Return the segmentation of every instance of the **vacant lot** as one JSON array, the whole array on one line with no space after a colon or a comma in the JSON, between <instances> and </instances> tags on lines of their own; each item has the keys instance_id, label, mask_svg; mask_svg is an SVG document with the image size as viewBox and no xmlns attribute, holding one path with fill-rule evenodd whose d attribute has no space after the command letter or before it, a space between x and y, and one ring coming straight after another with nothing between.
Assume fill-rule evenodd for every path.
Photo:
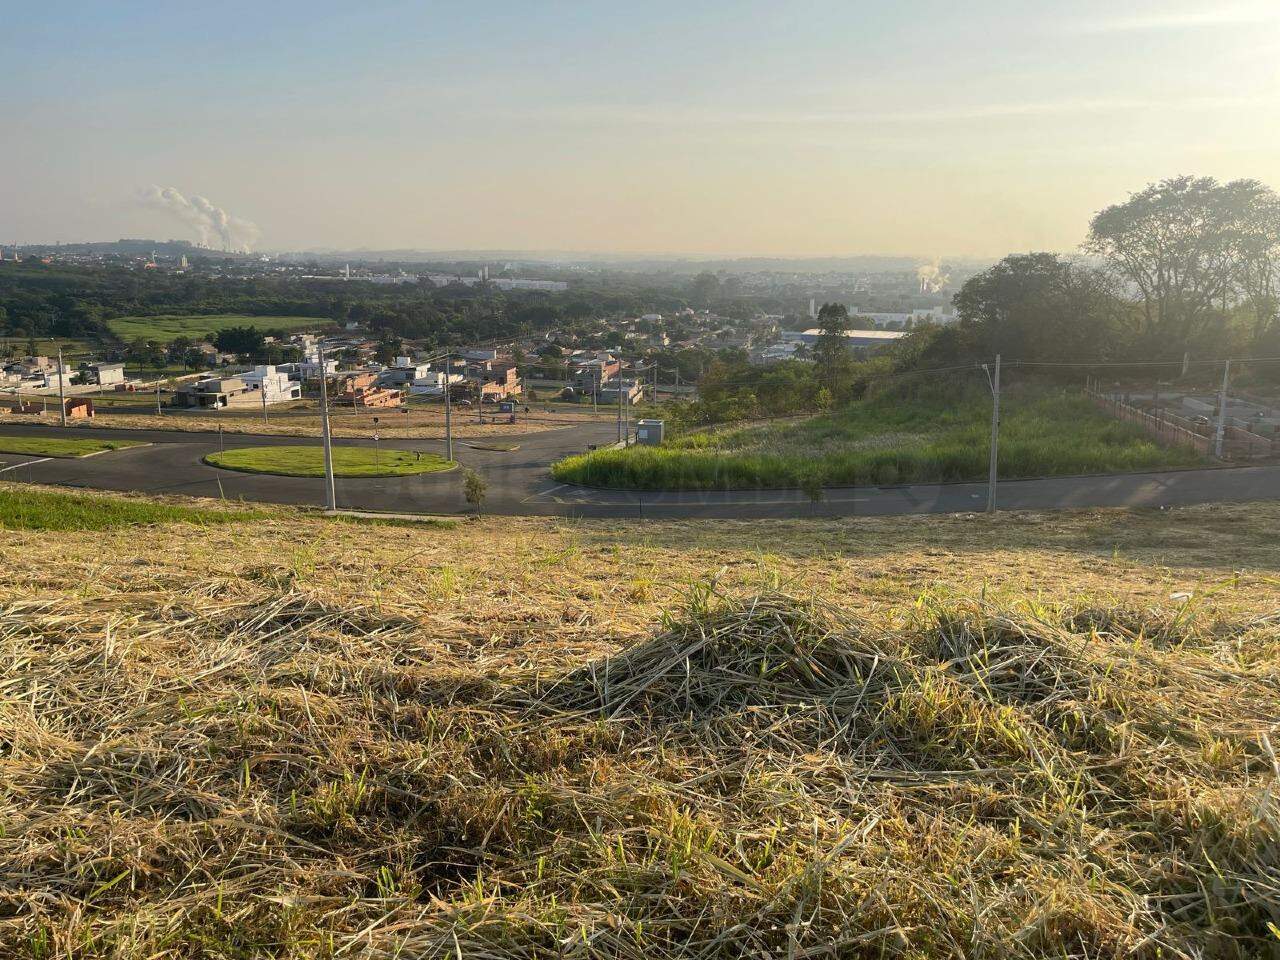
<instances>
[{"instance_id":1,"label":"vacant lot","mask_svg":"<svg viewBox=\"0 0 1280 960\"><path fill-rule=\"evenodd\" d=\"M987 477L991 403L987 396L971 390L961 396L912 399L884 396L819 417L689 433L672 438L665 446L612 449L566 459L552 471L559 481L635 489L744 489L977 480ZM1080 396L1026 390L1006 396L1000 433L1000 476L1007 478L1145 470L1202 464L1202 459L1193 449L1161 447L1135 426L1112 421Z\"/></svg>"},{"instance_id":2,"label":"vacant lot","mask_svg":"<svg viewBox=\"0 0 1280 960\"><path fill-rule=\"evenodd\" d=\"M0 954L21 957L745 957L1258 957L1274 951L1280 842L1275 745L1280 710L1276 504L1130 514L1121 512L877 521L630 524L501 519L437 529L366 527L279 510L247 524L169 522L96 531L0 533L10 556L39 555L39 562L0 566L0 877Z\"/></svg>"},{"instance_id":3,"label":"vacant lot","mask_svg":"<svg viewBox=\"0 0 1280 960\"><path fill-rule=\"evenodd\" d=\"M166 343L180 336L198 340L208 338L217 330L232 327L253 327L260 330L280 330L288 332L317 329L331 325L331 321L321 318L285 316L209 315L190 316L142 316L117 318L109 321L110 328L122 341L131 342L137 339Z\"/></svg>"},{"instance_id":4,"label":"vacant lot","mask_svg":"<svg viewBox=\"0 0 1280 960\"><path fill-rule=\"evenodd\" d=\"M138 441L120 440L103 440L87 438L55 438L0 435L0 453L5 453L37 456L74 458L107 451L126 448L140 445Z\"/></svg>"},{"instance_id":5,"label":"vacant lot","mask_svg":"<svg viewBox=\"0 0 1280 960\"><path fill-rule=\"evenodd\" d=\"M332 449L333 474L338 477L386 477L438 472L454 468L456 464L437 455L391 448L383 449L339 446ZM324 477L323 447L314 446L280 446L237 448L208 455L204 461L210 465L243 472L301 477Z\"/></svg>"}]
</instances>

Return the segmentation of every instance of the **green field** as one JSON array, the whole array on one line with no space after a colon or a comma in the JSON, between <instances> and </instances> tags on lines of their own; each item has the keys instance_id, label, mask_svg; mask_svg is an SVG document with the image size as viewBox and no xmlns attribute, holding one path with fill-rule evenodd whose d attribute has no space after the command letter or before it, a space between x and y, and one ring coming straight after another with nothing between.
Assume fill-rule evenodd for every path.
<instances>
[{"instance_id":1,"label":"green field","mask_svg":"<svg viewBox=\"0 0 1280 960\"><path fill-rule=\"evenodd\" d=\"M552 466L558 481L606 487L648 490L683 489L689 490L818 487L983 480L988 470L990 399L974 390L962 396L913 399L885 396L851 405L835 413L804 420L686 433L659 447L609 449L568 458ZM1201 465L1204 458L1188 447L1162 447L1136 426L1111 420L1082 398L1027 389L1008 396L1002 415L999 474L1003 478L1106 473Z\"/></svg>"},{"instance_id":2,"label":"green field","mask_svg":"<svg viewBox=\"0 0 1280 960\"><path fill-rule=\"evenodd\" d=\"M338 446L333 448L334 476L356 478L400 476L439 472L453 468L455 464L435 454L396 449ZM317 446L268 446L231 449L205 457L205 462L213 466L244 472L303 477L320 477L324 475L323 447Z\"/></svg>"},{"instance_id":3,"label":"green field","mask_svg":"<svg viewBox=\"0 0 1280 960\"><path fill-rule=\"evenodd\" d=\"M97 453L142 445L138 441L118 440L105 440L81 438L52 438L28 436L7 436L0 436L0 453L5 453L38 456L75 458Z\"/></svg>"},{"instance_id":4,"label":"green field","mask_svg":"<svg viewBox=\"0 0 1280 960\"><path fill-rule=\"evenodd\" d=\"M250 326L263 331L276 330L291 332L314 329L330 325L331 321L322 318L287 316L254 316L230 314L226 315L168 316L138 316L117 318L109 321L110 328L122 341L131 342L138 339L166 343L180 336L196 339L208 338L218 329Z\"/></svg>"}]
</instances>

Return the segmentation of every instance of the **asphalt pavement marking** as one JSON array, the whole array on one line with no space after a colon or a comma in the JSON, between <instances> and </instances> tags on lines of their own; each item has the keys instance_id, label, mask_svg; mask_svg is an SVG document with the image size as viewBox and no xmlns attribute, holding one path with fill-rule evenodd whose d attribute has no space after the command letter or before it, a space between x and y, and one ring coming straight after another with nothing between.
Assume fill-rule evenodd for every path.
<instances>
[{"instance_id":1,"label":"asphalt pavement marking","mask_svg":"<svg viewBox=\"0 0 1280 960\"><path fill-rule=\"evenodd\" d=\"M2 473L17 469L24 466L29 466L45 462L46 462L55 458L50 457L43 458L27 461L0 468L0 473Z\"/></svg>"}]
</instances>

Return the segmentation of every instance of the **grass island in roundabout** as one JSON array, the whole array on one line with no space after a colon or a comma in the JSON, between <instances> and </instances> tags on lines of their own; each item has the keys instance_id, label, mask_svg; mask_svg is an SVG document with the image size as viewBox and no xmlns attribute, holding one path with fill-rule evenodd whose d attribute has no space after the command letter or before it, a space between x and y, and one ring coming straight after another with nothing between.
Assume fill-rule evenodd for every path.
<instances>
[{"instance_id":1,"label":"grass island in roundabout","mask_svg":"<svg viewBox=\"0 0 1280 960\"><path fill-rule=\"evenodd\" d=\"M457 464L436 454L399 449L377 449L372 447L334 446L332 452L334 476L349 478L368 478L402 476L440 472L454 468ZM262 446L235 448L207 455L203 461L212 466L243 472L296 477L322 477L324 473L323 446Z\"/></svg>"}]
</instances>

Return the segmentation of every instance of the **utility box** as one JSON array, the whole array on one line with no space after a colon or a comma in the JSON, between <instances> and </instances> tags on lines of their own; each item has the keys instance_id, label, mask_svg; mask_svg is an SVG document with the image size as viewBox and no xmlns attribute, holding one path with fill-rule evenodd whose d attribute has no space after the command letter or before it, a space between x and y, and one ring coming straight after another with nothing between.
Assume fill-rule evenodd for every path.
<instances>
[{"instance_id":1,"label":"utility box","mask_svg":"<svg viewBox=\"0 0 1280 960\"><path fill-rule=\"evenodd\" d=\"M664 438L664 421L653 419L639 419L636 424L636 443L643 445L661 445Z\"/></svg>"}]
</instances>

